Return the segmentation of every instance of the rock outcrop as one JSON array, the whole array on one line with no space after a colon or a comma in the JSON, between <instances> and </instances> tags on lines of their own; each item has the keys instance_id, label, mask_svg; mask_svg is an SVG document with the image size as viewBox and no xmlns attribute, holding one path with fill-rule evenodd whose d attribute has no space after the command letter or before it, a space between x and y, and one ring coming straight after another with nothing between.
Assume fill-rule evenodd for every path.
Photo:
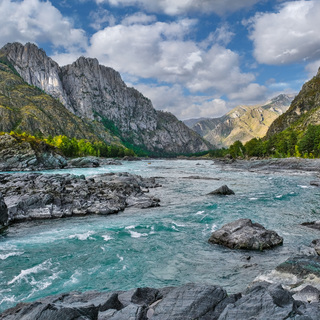
<instances>
[{"instance_id":1,"label":"rock outcrop","mask_svg":"<svg viewBox=\"0 0 320 320\"><path fill-rule=\"evenodd\" d=\"M223 226L221 229L214 231L209 239L209 242L225 246L234 249L259 250L270 249L283 243L283 238L278 235L275 231L265 229L263 226L257 223L253 223L250 219L239 219Z\"/></svg>"},{"instance_id":2,"label":"rock outcrop","mask_svg":"<svg viewBox=\"0 0 320 320\"><path fill-rule=\"evenodd\" d=\"M244 143L254 138L260 138L264 137L273 121L285 112L289 107L295 95L289 95L281 94L262 105L250 106L239 106L233 109L223 116L219 118L193 120L186 120L185 123L211 143L219 148L228 147L236 141L238 140Z\"/></svg>"},{"instance_id":3,"label":"rock outcrop","mask_svg":"<svg viewBox=\"0 0 320 320\"><path fill-rule=\"evenodd\" d=\"M59 218L91 214L97 214L106 215L116 213L123 210L129 206L135 206L141 208L159 206L159 200L155 198L145 195L141 188L155 187L157 185L154 179L150 178L142 178L139 176L127 174L112 174L100 175L97 179L91 178L86 179L84 176L77 176L70 174L61 175L57 174L23 173L25 174L16 173L12 174L0 174L0 182L4 200L8 208L8 220L4 223L12 223L29 220Z\"/></svg>"},{"instance_id":4,"label":"rock outcrop","mask_svg":"<svg viewBox=\"0 0 320 320\"><path fill-rule=\"evenodd\" d=\"M71 65L60 67L53 60L46 56L45 52L33 44L28 43L24 46L18 43L13 43L5 45L0 51L0 55L4 56L14 67L25 81L31 85L39 87L47 93L60 100L69 111L81 118L102 125L111 132L131 144L155 153L192 153L207 150L212 146L171 114L155 110L150 100L135 89L127 87L121 78L119 73L112 69L101 65L94 59L81 57Z\"/></svg>"},{"instance_id":5,"label":"rock outcrop","mask_svg":"<svg viewBox=\"0 0 320 320\"><path fill-rule=\"evenodd\" d=\"M4 135L0 135L0 171L9 171L30 170L53 169L62 168L67 165L67 160L55 151L55 149L51 147L44 142L33 146L30 142L19 140L19 137L6 134Z\"/></svg>"},{"instance_id":6,"label":"rock outcrop","mask_svg":"<svg viewBox=\"0 0 320 320\"><path fill-rule=\"evenodd\" d=\"M255 282L266 281L273 284L277 283L281 283L286 290L290 290L294 294L298 293L306 287L311 286L319 290L320 290L320 257L315 252L315 255L302 255L291 257L279 265L273 270L265 274L259 276L253 281Z\"/></svg>"},{"instance_id":7,"label":"rock outcrop","mask_svg":"<svg viewBox=\"0 0 320 320\"><path fill-rule=\"evenodd\" d=\"M319 320L320 299L309 302L300 301L298 297L305 297L304 293L294 298L289 291L283 289L281 285L264 283L258 283L242 294L227 295L226 291L220 286L189 284L179 287L168 287L160 289L146 288L140 288L128 291L104 292L89 291L84 293L74 292L47 297L31 303L20 303L16 306L3 312L0 316L0 320L54 320L58 319L69 320L79 319L86 320L184 320L191 320L195 319L204 320L241 320L248 319L279 320L292 319Z\"/></svg>"},{"instance_id":8,"label":"rock outcrop","mask_svg":"<svg viewBox=\"0 0 320 320\"><path fill-rule=\"evenodd\" d=\"M210 195L233 195L235 194L233 190L232 190L226 185L224 185L215 190L207 194Z\"/></svg>"},{"instance_id":9,"label":"rock outcrop","mask_svg":"<svg viewBox=\"0 0 320 320\"><path fill-rule=\"evenodd\" d=\"M0 193L0 227L6 225L8 221L9 216L8 215L8 209L6 203L4 201L2 193Z\"/></svg>"}]
</instances>

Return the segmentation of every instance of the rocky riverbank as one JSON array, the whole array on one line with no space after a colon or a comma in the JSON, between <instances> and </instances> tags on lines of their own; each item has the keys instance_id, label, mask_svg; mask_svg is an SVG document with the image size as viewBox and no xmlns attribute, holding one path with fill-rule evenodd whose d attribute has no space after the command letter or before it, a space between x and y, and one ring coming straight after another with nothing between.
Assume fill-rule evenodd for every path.
<instances>
[{"instance_id":1,"label":"rocky riverbank","mask_svg":"<svg viewBox=\"0 0 320 320\"><path fill-rule=\"evenodd\" d=\"M0 180L1 190L4 204L7 206L7 214L2 216L1 221L2 225L6 225L27 220L59 218L91 214L97 214L106 215L116 213L123 210L129 206L136 206L141 208L154 207L159 205L159 200L145 194L147 188L159 186L153 178L143 178L139 176L126 173L106 174L95 177L88 178L67 174L14 173L12 174L0 174Z\"/></svg>"},{"instance_id":2,"label":"rocky riverbank","mask_svg":"<svg viewBox=\"0 0 320 320\"><path fill-rule=\"evenodd\" d=\"M47 297L31 303L20 303L15 307L7 310L0 315L1 320L53 320L58 319L69 320L73 319L90 320L174 320L190 320L194 319L203 320L245 320L250 319L277 320L288 319L315 320L319 319L320 306L319 293L315 288L309 287L293 295L279 284L272 284L265 282L260 282L253 285L243 293L228 295L225 289L219 286L211 285L189 284L179 287L168 287L160 289L150 288L140 288L128 291L102 292L93 291L84 293L74 292Z\"/></svg>"},{"instance_id":3,"label":"rocky riverbank","mask_svg":"<svg viewBox=\"0 0 320 320\"><path fill-rule=\"evenodd\" d=\"M280 171L303 172L313 172L320 173L320 159L314 159L292 158L274 158L270 159L257 159L245 160L223 159L214 159L214 164L222 166L231 169L243 170L261 172L275 172Z\"/></svg>"}]
</instances>

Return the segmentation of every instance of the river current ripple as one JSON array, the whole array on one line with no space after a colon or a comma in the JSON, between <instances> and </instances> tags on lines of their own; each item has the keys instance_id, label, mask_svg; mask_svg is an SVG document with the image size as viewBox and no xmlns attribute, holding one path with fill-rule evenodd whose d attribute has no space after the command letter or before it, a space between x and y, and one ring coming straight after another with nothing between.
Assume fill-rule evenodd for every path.
<instances>
[{"instance_id":1,"label":"river current ripple","mask_svg":"<svg viewBox=\"0 0 320 320\"><path fill-rule=\"evenodd\" d=\"M122 166L110 166L91 169L56 170L49 173L70 172L89 176L107 172L129 172L147 177L156 176L163 187L150 190L150 193L161 199L161 208L140 209L130 208L118 215L104 216L96 216L24 223L11 226L4 234L0 235L0 312L22 301L32 301L48 295L76 290L124 290L136 287L147 286L155 287L176 286L191 282L222 285L230 293L242 291L258 275L271 270L290 256L298 253L305 249L313 239L320 237L320 232L301 226L301 222L319 220L320 214L320 189L309 185L314 176L310 173L296 174L286 172L268 173L261 173L227 169L215 165L213 161L163 160L150 160L148 161L124 162ZM283 246L263 252L236 251L207 243L211 233L224 224L240 218L249 218L278 233L285 238ZM206 195L225 183L235 192L235 196L219 197ZM190 179L189 176L198 176L217 180Z\"/></svg>"}]
</instances>

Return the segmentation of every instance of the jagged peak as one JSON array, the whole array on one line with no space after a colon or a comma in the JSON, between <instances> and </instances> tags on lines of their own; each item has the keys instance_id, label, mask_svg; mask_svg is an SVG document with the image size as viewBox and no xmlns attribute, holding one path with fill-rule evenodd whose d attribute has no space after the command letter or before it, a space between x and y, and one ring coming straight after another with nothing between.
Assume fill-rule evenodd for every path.
<instances>
[{"instance_id":1,"label":"jagged peak","mask_svg":"<svg viewBox=\"0 0 320 320\"><path fill-rule=\"evenodd\" d=\"M81 56L76 60L76 61L71 64L76 65L80 65L89 64L87 65L98 67L100 65L98 59L94 58L87 57Z\"/></svg>"},{"instance_id":2,"label":"jagged peak","mask_svg":"<svg viewBox=\"0 0 320 320\"><path fill-rule=\"evenodd\" d=\"M4 46L3 46L1 50L8 52L9 51L36 51L40 52L44 55L46 56L46 52L41 48L39 48L36 44L29 42L28 42L24 45L19 42L14 42L12 43L8 43Z\"/></svg>"}]
</instances>

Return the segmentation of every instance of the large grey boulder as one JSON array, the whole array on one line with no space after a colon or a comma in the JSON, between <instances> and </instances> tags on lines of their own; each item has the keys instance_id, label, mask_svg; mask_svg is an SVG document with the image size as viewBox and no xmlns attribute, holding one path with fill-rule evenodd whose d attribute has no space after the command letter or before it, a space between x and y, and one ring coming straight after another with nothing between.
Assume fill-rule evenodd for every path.
<instances>
[{"instance_id":1,"label":"large grey boulder","mask_svg":"<svg viewBox=\"0 0 320 320\"><path fill-rule=\"evenodd\" d=\"M278 235L275 231L265 229L262 225L257 223L253 223L250 219L239 219L225 225L220 229L213 232L208 242L225 246L234 249L260 250L269 249L274 247L283 243L283 238Z\"/></svg>"},{"instance_id":2,"label":"large grey boulder","mask_svg":"<svg viewBox=\"0 0 320 320\"><path fill-rule=\"evenodd\" d=\"M224 310L218 319L221 320L233 320L237 319L242 320L253 319L258 320L273 320L288 319L295 314L295 310L297 307L297 302L294 300L289 292L283 289L281 285L272 285L265 283L257 284L242 296L243 297L233 304L229 304ZM313 318L304 318L308 320Z\"/></svg>"}]
</instances>

